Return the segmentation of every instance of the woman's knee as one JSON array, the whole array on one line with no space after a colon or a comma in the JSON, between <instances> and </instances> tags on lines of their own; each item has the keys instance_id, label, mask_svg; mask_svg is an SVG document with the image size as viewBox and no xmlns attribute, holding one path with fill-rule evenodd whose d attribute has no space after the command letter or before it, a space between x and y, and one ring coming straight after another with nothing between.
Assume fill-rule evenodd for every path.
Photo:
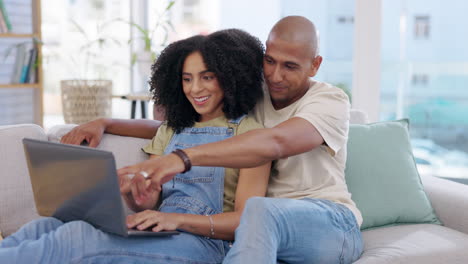
<instances>
[{"instance_id":1,"label":"woman's knee","mask_svg":"<svg viewBox=\"0 0 468 264\"><path fill-rule=\"evenodd\" d=\"M26 224L23 228L37 230L43 233L52 231L63 225L63 222L55 218L51 217L44 217L32 221Z\"/></svg>"},{"instance_id":2,"label":"woman's knee","mask_svg":"<svg viewBox=\"0 0 468 264\"><path fill-rule=\"evenodd\" d=\"M90 224L84 221L72 221L67 223L62 227L65 229L71 232L76 233L88 233L93 232L98 230L95 228Z\"/></svg>"},{"instance_id":3,"label":"woman's knee","mask_svg":"<svg viewBox=\"0 0 468 264\"><path fill-rule=\"evenodd\" d=\"M84 221L73 221L62 225L57 231L56 235L58 239L65 239L72 238L75 240L84 240L84 241L97 238L101 232L101 231L97 229L88 223Z\"/></svg>"}]
</instances>

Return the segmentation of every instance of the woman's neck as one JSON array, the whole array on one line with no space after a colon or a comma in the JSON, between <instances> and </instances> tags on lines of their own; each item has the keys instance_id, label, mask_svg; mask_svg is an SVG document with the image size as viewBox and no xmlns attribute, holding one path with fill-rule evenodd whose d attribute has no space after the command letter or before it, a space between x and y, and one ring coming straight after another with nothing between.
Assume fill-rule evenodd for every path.
<instances>
[{"instance_id":1,"label":"woman's neck","mask_svg":"<svg viewBox=\"0 0 468 264\"><path fill-rule=\"evenodd\" d=\"M199 121L200 123L207 122L220 117L225 115L224 114L223 112L222 114L216 115L206 115L200 116Z\"/></svg>"}]
</instances>

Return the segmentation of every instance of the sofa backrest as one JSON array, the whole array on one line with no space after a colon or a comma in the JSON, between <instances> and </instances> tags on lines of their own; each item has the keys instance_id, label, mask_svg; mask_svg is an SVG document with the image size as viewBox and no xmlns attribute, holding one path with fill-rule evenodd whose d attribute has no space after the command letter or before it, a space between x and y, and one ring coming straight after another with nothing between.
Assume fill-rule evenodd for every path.
<instances>
[{"instance_id":1,"label":"sofa backrest","mask_svg":"<svg viewBox=\"0 0 468 264\"><path fill-rule=\"evenodd\" d=\"M100 144L97 148L103 150L113 152L115 159L117 168L119 168L135 164L144 161L149 157L140 149L148 144L151 140L137 138L120 136L109 134L104 134ZM77 125L60 125L52 128L47 133L49 141L54 142L59 142L62 136L64 135Z\"/></svg>"},{"instance_id":2,"label":"sofa backrest","mask_svg":"<svg viewBox=\"0 0 468 264\"><path fill-rule=\"evenodd\" d=\"M114 153L117 167L119 168L141 162L147 159L149 157L140 149L144 146L148 144L151 140L120 136L109 134L105 134L103 137L98 149L110 151ZM49 141L55 142L59 142L60 138L77 125L61 125L51 128L47 133ZM367 115L362 111L354 109L351 109L350 114L350 123L355 124L363 124L367 123Z\"/></svg>"},{"instance_id":3,"label":"sofa backrest","mask_svg":"<svg viewBox=\"0 0 468 264\"><path fill-rule=\"evenodd\" d=\"M369 122L368 119L368 115L364 112L360 110L355 109L351 109L350 112L350 124L365 124Z\"/></svg>"}]
</instances>

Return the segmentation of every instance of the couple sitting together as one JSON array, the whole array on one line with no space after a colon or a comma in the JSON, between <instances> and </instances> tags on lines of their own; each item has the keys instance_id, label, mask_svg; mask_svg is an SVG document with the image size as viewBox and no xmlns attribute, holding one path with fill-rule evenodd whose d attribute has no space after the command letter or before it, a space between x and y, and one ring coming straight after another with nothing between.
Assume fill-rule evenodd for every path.
<instances>
[{"instance_id":1,"label":"couple sitting together","mask_svg":"<svg viewBox=\"0 0 468 264\"><path fill-rule=\"evenodd\" d=\"M179 236L126 238L104 232L83 221L63 222L51 217L32 221L0 242L0 259L16 263L291 263L351 263L359 258L363 247L359 226L363 220L347 189L344 176L349 120L349 100L345 93L336 87L313 80L322 62L322 57L318 55L318 37L314 24L304 17L292 16L281 19L272 29L264 48L258 39L239 29L221 30L206 36L195 36L172 43L163 51L153 66L150 84L156 106L164 111L165 121L100 119L78 126L62 138L62 143L79 144L85 139L92 147L97 146L104 132L126 136L152 138L151 143L142 150L150 155L147 161L118 170L121 192L128 206L137 213L127 216L127 227L157 232L163 230L180 230Z\"/></svg>"}]
</instances>

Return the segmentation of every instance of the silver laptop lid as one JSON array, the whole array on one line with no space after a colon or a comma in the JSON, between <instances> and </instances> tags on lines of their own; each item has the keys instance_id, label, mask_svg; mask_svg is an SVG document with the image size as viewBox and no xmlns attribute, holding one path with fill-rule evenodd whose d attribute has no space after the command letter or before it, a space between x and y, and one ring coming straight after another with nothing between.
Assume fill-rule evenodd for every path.
<instances>
[{"instance_id":1,"label":"silver laptop lid","mask_svg":"<svg viewBox=\"0 0 468 264\"><path fill-rule=\"evenodd\" d=\"M35 202L38 213L43 216L53 216L65 222L76 220L83 220L104 231L125 236L127 235L127 228L125 224L125 214L120 195L115 163L113 153L86 147L67 145L31 139L23 139L24 148L28 165Z\"/></svg>"}]
</instances>

